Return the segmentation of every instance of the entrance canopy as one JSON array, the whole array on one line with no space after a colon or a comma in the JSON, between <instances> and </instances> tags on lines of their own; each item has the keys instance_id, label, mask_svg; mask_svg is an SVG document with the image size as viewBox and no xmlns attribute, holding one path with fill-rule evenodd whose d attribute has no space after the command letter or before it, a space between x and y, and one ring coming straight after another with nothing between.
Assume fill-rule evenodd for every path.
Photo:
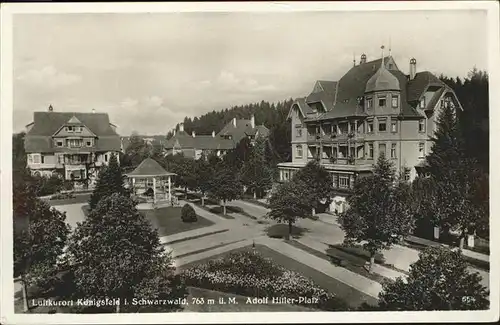
<instances>
[{"instance_id":1,"label":"entrance canopy","mask_svg":"<svg viewBox=\"0 0 500 325\"><path fill-rule=\"evenodd\" d=\"M165 199L172 200L171 189L171 177L177 175L167 171L156 161L151 158L146 158L130 173L125 176L132 180L132 185L133 193L137 195L139 193L146 195L152 188L153 203L156 203L158 199ZM168 192L165 190L168 184Z\"/></svg>"}]
</instances>

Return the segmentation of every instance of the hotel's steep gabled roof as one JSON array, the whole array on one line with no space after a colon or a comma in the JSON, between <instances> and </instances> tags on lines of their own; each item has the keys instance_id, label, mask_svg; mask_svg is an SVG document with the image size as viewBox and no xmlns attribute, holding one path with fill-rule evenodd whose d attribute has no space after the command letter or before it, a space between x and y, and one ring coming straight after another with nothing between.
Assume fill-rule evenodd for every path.
<instances>
[{"instance_id":1,"label":"hotel's steep gabled roof","mask_svg":"<svg viewBox=\"0 0 500 325\"><path fill-rule=\"evenodd\" d=\"M108 113L90 113L68 112L57 112L49 111L47 112L34 112L34 119L32 125L25 138L25 149L27 153L40 152L61 152L68 151L68 148L58 148L53 145L52 136L65 125L71 122L70 124L77 124L77 120L91 132L88 136L96 136L97 140L95 146L91 148L83 148L80 150L93 151L119 151L121 145L119 136L113 129L110 124ZM82 135L87 136L87 134Z\"/></svg>"},{"instance_id":2,"label":"hotel's steep gabled roof","mask_svg":"<svg viewBox=\"0 0 500 325\"><path fill-rule=\"evenodd\" d=\"M366 89L368 81L375 76L382 64L382 59L378 59L351 67L348 72L341 77L338 81L328 81L318 80L315 85L313 90L306 98L297 98L294 103L304 115L306 121L340 118L352 116L367 116L360 104L360 100L366 95ZM406 75L398 69L392 57L384 57L383 82L386 80L391 84L390 88L399 89L401 98L401 116L409 118L423 116L414 106L414 101L418 100L429 86L445 87L444 83L431 73L427 71L417 73L413 80L409 80L409 76ZM316 113L310 105L316 102L320 102L324 104L326 112L322 112ZM372 90L376 89L376 80L374 80Z\"/></svg>"}]
</instances>

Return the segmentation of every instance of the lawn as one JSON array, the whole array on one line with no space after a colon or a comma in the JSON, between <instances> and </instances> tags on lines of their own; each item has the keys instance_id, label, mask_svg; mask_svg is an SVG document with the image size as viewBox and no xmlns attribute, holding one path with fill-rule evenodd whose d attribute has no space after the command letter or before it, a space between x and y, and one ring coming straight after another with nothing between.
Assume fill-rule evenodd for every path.
<instances>
[{"instance_id":1,"label":"lawn","mask_svg":"<svg viewBox=\"0 0 500 325\"><path fill-rule=\"evenodd\" d=\"M214 223L198 215L198 221L190 223L183 222L181 218L181 207L164 207L151 210L144 210L140 211L152 224L153 226L157 228L160 236L166 236L175 234L213 225Z\"/></svg>"},{"instance_id":2,"label":"lawn","mask_svg":"<svg viewBox=\"0 0 500 325\"><path fill-rule=\"evenodd\" d=\"M377 305L377 300L335 279L300 262L290 258L271 249L266 246L257 244L254 249L259 251L263 256L271 259L276 263L288 269L299 273L314 281L317 285L334 294L343 300L352 307L359 307L364 301L370 305ZM195 265L202 264L228 254L228 253L243 250L249 250L254 248L248 246L219 254L177 267L179 272Z\"/></svg>"}]
</instances>

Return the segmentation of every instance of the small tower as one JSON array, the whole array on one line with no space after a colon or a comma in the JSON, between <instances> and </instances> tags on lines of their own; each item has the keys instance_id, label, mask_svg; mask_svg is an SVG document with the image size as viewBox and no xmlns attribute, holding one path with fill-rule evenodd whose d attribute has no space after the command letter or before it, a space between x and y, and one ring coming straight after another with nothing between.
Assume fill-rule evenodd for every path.
<instances>
[{"instance_id":1,"label":"small tower","mask_svg":"<svg viewBox=\"0 0 500 325\"><path fill-rule=\"evenodd\" d=\"M361 55L360 64L362 64L366 63L366 57L367 59L366 54L363 54Z\"/></svg>"}]
</instances>

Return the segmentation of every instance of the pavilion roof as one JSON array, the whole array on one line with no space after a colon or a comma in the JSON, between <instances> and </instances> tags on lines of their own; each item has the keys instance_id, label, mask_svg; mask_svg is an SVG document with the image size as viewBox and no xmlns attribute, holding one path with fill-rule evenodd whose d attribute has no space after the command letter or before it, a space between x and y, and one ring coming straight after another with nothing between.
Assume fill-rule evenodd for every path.
<instances>
[{"instance_id":1,"label":"pavilion roof","mask_svg":"<svg viewBox=\"0 0 500 325\"><path fill-rule=\"evenodd\" d=\"M132 172L127 174L128 177L143 177L164 176L173 176L177 174L166 171L157 161L156 161L151 158L147 158L141 162Z\"/></svg>"}]
</instances>

